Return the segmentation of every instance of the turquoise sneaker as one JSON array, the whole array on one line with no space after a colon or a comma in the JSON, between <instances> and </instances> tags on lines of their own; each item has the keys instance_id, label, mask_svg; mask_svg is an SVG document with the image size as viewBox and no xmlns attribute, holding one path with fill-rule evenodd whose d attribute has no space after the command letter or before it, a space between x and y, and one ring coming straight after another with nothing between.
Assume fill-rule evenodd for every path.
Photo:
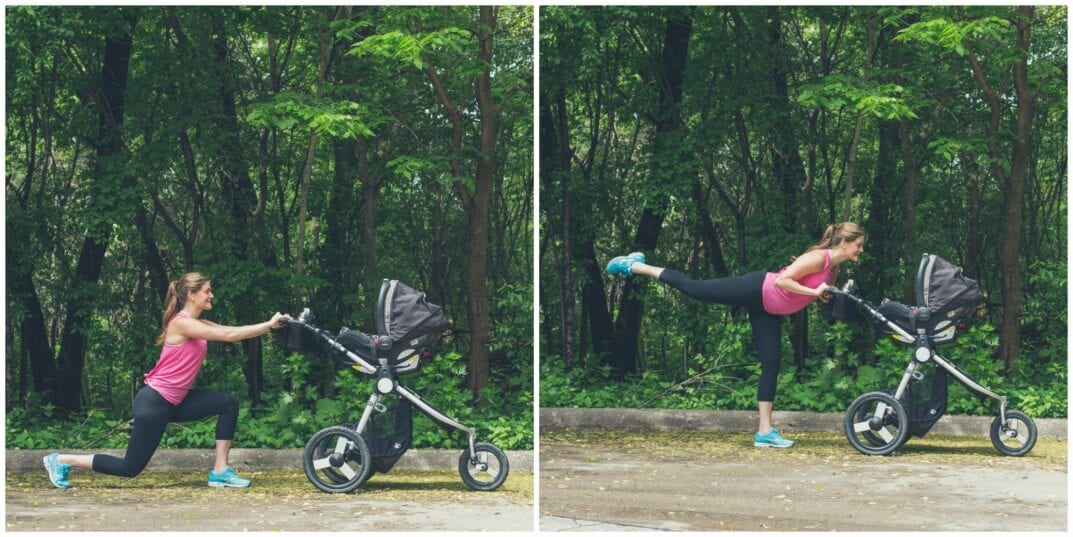
<instances>
[{"instance_id":1,"label":"turquoise sneaker","mask_svg":"<svg viewBox=\"0 0 1073 537\"><path fill-rule=\"evenodd\" d=\"M606 272L613 275L619 273L625 276L631 275L630 266L635 262L645 263L646 259L644 254L640 252L634 252L624 256L619 256L611 259L606 268Z\"/></svg>"},{"instance_id":2,"label":"turquoise sneaker","mask_svg":"<svg viewBox=\"0 0 1073 537\"><path fill-rule=\"evenodd\" d=\"M213 487L223 487L244 488L250 486L252 481L240 478L229 465L222 473L218 474L213 470L210 470L208 477L208 486Z\"/></svg>"},{"instance_id":3,"label":"turquoise sneaker","mask_svg":"<svg viewBox=\"0 0 1073 537\"><path fill-rule=\"evenodd\" d=\"M757 432L754 436L754 447L789 448L794 447L794 442L786 439L779 433L777 429L773 427L769 432L763 435Z\"/></svg>"},{"instance_id":4,"label":"turquoise sneaker","mask_svg":"<svg viewBox=\"0 0 1073 537\"><path fill-rule=\"evenodd\" d=\"M71 466L67 464L59 463L58 458L59 454L54 452L47 455L43 458L44 465L49 474L49 478L53 485L62 489L69 489L71 485L68 480L68 476Z\"/></svg>"}]
</instances>

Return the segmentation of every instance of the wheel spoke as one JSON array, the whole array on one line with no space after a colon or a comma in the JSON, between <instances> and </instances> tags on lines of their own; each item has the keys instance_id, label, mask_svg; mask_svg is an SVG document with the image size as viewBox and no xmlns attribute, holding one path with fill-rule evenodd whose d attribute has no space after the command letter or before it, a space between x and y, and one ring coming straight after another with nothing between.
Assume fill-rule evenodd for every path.
<instances>
[{"instance_id":1,"label":"wheel spoke","mask_svg":"<svg viewBox=\"0 0 1073 537\"><path fill-rule=\"evenodd\" d=\"M892 442L894 438L886 427L881 427L877 432L880 437L886 442L888 443Z\"/></svg>"},{"instance_id":2,"label":"wheel spoke","mask_svg":"<svg viewBox=\"0 0 1073 537\"><path fill-rule=\"evenodd\" d=\"M337 441L334 453L341 454L345 453L347 446L348 442L346 438L342 436L340 436Z\"/></svg>"},{"instance_id":3,"label":"wheel spoke","mask_svg":"<svg viewBox=\"0 0 1073 537\"><path fill-rule=\"evenodd\" d=\"M1023 447L1025 444L1025 442L1020 435L1014 436L1013 431L1006 433L1006 438L1013 441L1017 443L1018 447ZM1006 443L1008 442L1003 442Z\"/></svg>"},{"instance_id":4,"label":"wheel spoke","mask_svg":"<svg viewBox=\"0 0 1073 537\"><path fill-rule=\"evenodd\" d=\"M859 433L866 432L870 430L869 422L867 421L860 422L854 423L853 427L855 432Z\"/></svg>"},{"instance_id":5,"label":"wheel spoke","mask_svg":"<svg viewBox=\"0 0 1073 537\"><path fill-rule=\"evenodd\" d=\"M339 467L339 471L346 476L348 480L354 479L357 475L354 469L348 464L344 464Z\"/></svg>"},{"instance_id":6,"label":"wheel spoke","mask_svg":"<svg viewBox=\"0 0 1073 537\"><path fill-rule=\"evenodd\" d=\"M326 456L325 458L313 460L313 464L314 468L320 470L331 467L330 458Z\"/></svg>"},{"instance_id":7,"label":"wheel spoke","mask_svg":"<svg viewBox=\"0 0 1073 537\"><path fill-rule=\"evenodd\" d=\"M887 409L889 408L887 404L881 401L877 404L874 416L881 419L885 417Z\"/></svg>"}]
</instances>

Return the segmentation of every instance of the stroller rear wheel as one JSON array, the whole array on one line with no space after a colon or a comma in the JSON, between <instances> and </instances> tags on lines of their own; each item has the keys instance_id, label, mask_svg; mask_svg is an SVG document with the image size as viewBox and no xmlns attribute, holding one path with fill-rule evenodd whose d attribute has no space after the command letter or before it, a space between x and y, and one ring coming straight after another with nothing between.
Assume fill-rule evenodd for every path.
<instances>
[{"instance_id":1,"label":"stroller rear wheel","mask_svg":"<svg viewBox=\"0 0 1073 537\"><path fill-rule=\"evenodd\" d=\"M870 392L859 397L851 404L844 417L844 431L851 445L861 453L869 455L887 455L905 443L908 436L908 420L902 404L891 395L881 392Z\"/></svg>"},{"instance_id":2,"label":"stroller rear wheel","mask_svg":"<svg viewBox=\"0 0 1073 537\"><path fill-rule=\"evenodd\" d=\"M882 447L888 443L879 436L869 430L861 432L861 437L874 447ZM855 423L861 422L869 419L868 413L869 409L865 406L861 406L855 419ZM895 392L893 389L884 389L880 392L893 396ZM909 438L907 434L898 447L905 444Z\"/></svg>"},{"instance_id":3,"label":"stroller rear wheel","mask_svg":"<svg viewBox=\"0 0 1073 537\"><path fill-rule=\"evenodd\" d=\"M330 466L322 470L323 474L337 484L341 484L350 481L344 474L338 472ZM317 448L318 452L315 458L320 459L330 456L334 447L327 442L322 442ZM357 423L344 423L337 426L353 430L357 427Z\"/></svg>"},{"instance_id":4,"label":"stroller rear wheel","mask_svg":"<svg viewBox=\"0 0 1073 537\"><path fill-rule=\"evenodd\" d=\"M324 429L315 434L306 445L303 458L305 473L310 482L321 491L331 493L350 493L367 480L372 471L370 451L363 438L351 428L336 426Z\"/></svg>"},{"instance_id":5,"label":"stroller rear wheel","mask_svg":"<svg viewBox=\"0 0 1073 537\"><path fill-rule=\"evenodd\" d=\"M995 448L1004 455L1011 456L1023 456L1032 450L1037 440L1037 429L1033 419L1021 411L1007 409L1005 413L1006 419L1005 424L1000 417L996 417L993 421L990 428L990 437Z\"/></svg>"},{"instance_id":6,"label":"stroller rear wheel","mask_svg":"<svg viewBox=\"0 0 1073 537\"><path fill-rule=\"evenodd\" d=\"M469 449L464 450L459 460L459 471L463 480L471 489L479 491L493 491L500 487L507 477L509 470L509 462L504 452L494 444L486 443L477 443L474 447L476 458L471 458Z\"/></svg>"}]
</instances>

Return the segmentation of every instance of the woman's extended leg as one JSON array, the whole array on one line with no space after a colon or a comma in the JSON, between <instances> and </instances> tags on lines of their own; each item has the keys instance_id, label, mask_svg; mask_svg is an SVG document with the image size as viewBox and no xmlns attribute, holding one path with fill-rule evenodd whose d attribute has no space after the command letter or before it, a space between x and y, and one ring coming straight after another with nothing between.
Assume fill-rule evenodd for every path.
<instances>
[{"instance_id":1,"label":"woman's extended leg","mask_svg":"<svg viewBox=\"0 0 1073 537\"><path fill-rule=\"evenodd\" d=\"M176 408L150 387L143 387L136 396L133 406L134 422L128 447L123 458L100 454L90 456L91 468L96 472L125 477L135 477L145 468L159 444L169 420ZM59 459L64 463L64 456Z\"/></svg>"},{"instance_id":2,"label":"woman's extended leg","mask_svg":"<svg viewBox=\"0 0 1073 537\"><path fill-rule=\"evenodd\" d=\"M761 295L760 291L765 273L759 272L754 272L739 276L705 280L694 280L673 269L659 269L658 279L686 295L705 302L722 304L734 307L758 308L762 309ZM644 265L640 270L647 271L651 267Z\"/></svg>"}]
</instances>

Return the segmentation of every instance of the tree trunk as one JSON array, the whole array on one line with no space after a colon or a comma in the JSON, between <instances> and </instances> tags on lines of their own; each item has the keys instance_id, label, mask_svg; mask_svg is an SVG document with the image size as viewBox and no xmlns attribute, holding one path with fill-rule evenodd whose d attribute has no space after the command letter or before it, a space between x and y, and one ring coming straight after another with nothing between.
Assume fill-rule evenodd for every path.
<instances>
[{"instance_id":1,"label":"tree trunk","mask_svg":"<svg viewBox=\"0 0 1073 537\"><path fill-rule=\"evenodd\" d=\"M295 274L301 276L304 271L304 244L306 232L307 204L309 184L312 172L313 163L315 156L317 133L316 129L310 129L310 136L303 173L300 184L300 203L298 221L298 231L295 252L296 257ZM332 41L331 34L326 26L320 28L319 45L319 64L315 87L314 103L318 105L328 69L329 55ZM343 8L339 8L337 14L342 13Z\"/></svg>"},{"instance_id":2,"label":"tree trunk","mask_svg":"<svg viewBox=\"0 0 1073 537\"><path fill-rule=\"evenodd\" d=\"M75 292L70 293L61 340L58 364L59 378L56 403L63 415L81 412L82 375L87 342L87 334L92 323L93 303L86 298L93 296L91 290L97 285L103 265L104 257L112 232L110 222L102 222L97 228L88 231L83 241L72 284ZM126 186L124 167L118 161L123 158L124 144L121 137L128 66L131 55L131 36L135 22L131 20L128 28L120 28L124 33L106 38L104 60L100 78L102 91L98 119L95 160L93 166L94 183L101 186L108 181L118 185L121 192ZM91 203L104 204L106 200L96 199Z\"/></svg>"},{"instance_id":3,"label":"tree trunk","mask_svg":"<svg viewBox=\"0 0 1073 537\"><path fill-rule=\"evenodd\" d=\"M541 136L540 143L541 169L545 178L552 184L558 183L561 207L561 221L548 223L560 228L562 240L559 264L560 318L562 361L567 368L573 367L575 355L574 342L575 322L574 318L575 300L575 285L573 281L573 237L571 207L572 201L570 184L570 158L567 110L564 91L560 88L555 92L554 107L555 115L553 120L551 103L542 100L541 113Z\"/></svg>"},{"instance_id":4,"label":"tree trunk","mask_svg":"<svg viewBox=\"0 0 1073 537\"><path fill-rule=\"evenodd\" d=\"M1009 175L1003 170L998 147L1002 103L998 94L990 85L975 55L971 53L966 55L975 77L987 98L991 112L988 145L994 175L998 178L1004 197L1003 209L1004 215L1000 261L1002 269L1003 316L1000 334L1000 354L1008 370L1019 354L1021 334L1020 318L1023 312L1020 266L1020 244L1023 213L1024 190L1029 159L1035 95L1029 85L1028 66L1029 48L1034 11L1034 6L1022 6L1018 8L1019 17L1013 22L1017 29L1016 45L1021 54L1019 59L1013 66L1013 79L1017 101L1016 124L1016 136L1012 146L1012 159Z\"/></svg>"},{"instance_id":5,"label":"tree trunk","mask_svg":"<svg viewBox=\"0 0 1073 537\"><path fill-rule=\"evenodd\" d=\"M481 28L478 34L479 51L477 56L486 65L477 78L477 98L480 120L480 155L478 159L474 189L467 212L469 216L467 250L469 255L467 268L468 308L470 323L470 353L467 384L474 399L479 399L480 393L488 382L489 362L490 323L488 306L486 272L488 260L488 221L492 188L495 180L495 156L499 109L493 101L490 70L493 50L492 34L496 27L495 7L481 5L479 9Z\"/></svg>"},{"instance_id":6,"label":"tree trunk","mask_svg":"<svg viewBox=\"0 0 1073 537\"><path fill-rule=\"evenodd\" d=\"M781 31L780 8L770 5L767 9L768 27L768 49L771 63L770 80L772 91L767 95L769 113L772 114L770 127L772 167L774 177L781 190L783 197L782 227L786 233L793 233L797 230L798 206L797 194L806 181L804 165L800 156L792 122L788 84L788 62L785 58L785 45Z\"/></svg>"},{"instance_id":7,"label":"tree trunk","mask_svg":"<svg viewBox=\"0 0 1073 537\"><path fill-rule=\"evenodd\" d=\"M654 136L655 154L670 153L678 148L673 136L681 131L681 121L679 107L682 96L689 42L692 28L691 13L668 16L657 81L659 96ZM614 367L617 375L622 376L638 371L639 357L638 340L643 311L643 303L638 295L638 284L631 278L625 284L616 321L613 348ZM657 245L668 199L663 198L654 200L653 206L644 208L634 239L637 250L650 253Z\"/></svg>"},{"instance_id":8,"label":"tree trunk","mask_svg":"<svg viewBox=\"0 0 1073 537\"><path fill-rule=\"evenodd\" d=\"M376 246L377 212L379 197L379 181L368 172L368 144L364 137L357 139L357 174L361 184L362 208L360 217L361 225L361 279L364 284L376 290L380 289L373 278L376 262L377 250ZM362 306L361 310L365 311L365 327L372 329L375 325L375 306L369 307L363 307L367 303L364 295L361 302Z\"/></svg>"},{"instance_id":9,"label":"tree trunk","mask_svg":"<svg viewBox=\"0 0 1073 537\"><path fill-rule=\"evenodd\" d=\"M343 323L353 312L342 298L345 294L355 293L355 289L349 288L351 268L352 248L349 238L352 221L353 185L356 174L356 140L334 140L332 144L334 163L334 172L330 190L327 209L324 216L325 232L324 246L319 252L321 272L327 284L323 289L317 302L323 310L323 321L326 326L333 326Z\"/></svg>"},{"instance_id":10,"label":"tree trunk","mask_svg":"<svg viewBox=\"0 0 1073 537\"><path fill-rule=\"evenodd\" d=\"M217 96L220 109L214 116L214 126L220 138L219 147L220 162L219 177L222 196L228 209L231 227L231 246L233 259L240 262L258 258L258 254L265 255L263 249L267 247L261 240L260 226L251 226L249 220L257 205L257 199L242 151L235 99L235 86L228 67L230 52L223 22L218 16L213 19L215 63L218 80ZM263 369L261 348L259 344L242 343L245 359L243 369L252 406L259 406L261 391L263 387ZM238 324L249 324L263 314L247 298L236 304L235 317ZM249 297L254 289L244 288L235 290L239 297Z\"/></svg>"}]
</instances>

